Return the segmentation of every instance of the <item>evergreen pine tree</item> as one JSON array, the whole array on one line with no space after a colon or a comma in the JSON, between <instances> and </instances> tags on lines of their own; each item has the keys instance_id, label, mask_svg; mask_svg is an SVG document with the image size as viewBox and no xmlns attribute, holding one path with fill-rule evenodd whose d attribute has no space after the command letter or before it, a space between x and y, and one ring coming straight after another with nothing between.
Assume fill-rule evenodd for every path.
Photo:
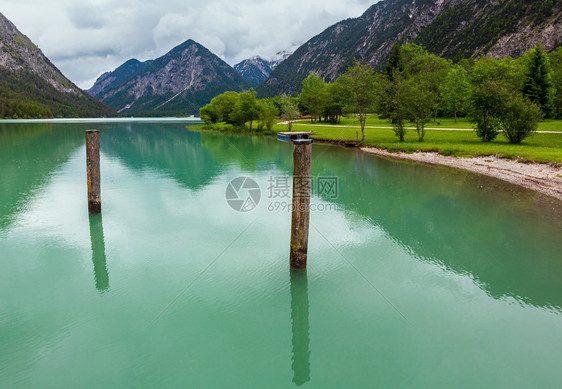
<instances>
[{"instance_id":1,"label":"evergreen pine tree","mask_svg":"<svg viewBox=\"0 0 562 389\"><path fill-rule=\"evenodd\" d=\"M527 98L538 105L545 116L551 116L553 105L554 90L551 71L547 56L539 43L530 53L526 77L523 83L522 92Z\"/></svg>"},{"instance_id":2,"label":"evergreen pine tree","mask_svg":"<svg viewBox=\"0 0 562 389\"><path fill-rule=\"evenodd\" d=\"M385 67L385 72L389 80L393 81L395 72L402 72L404 69L404 63L402 55L402 52L400 44L397 41L393 46L389 55L389 58Z\"/></svg>"}]
</instances>

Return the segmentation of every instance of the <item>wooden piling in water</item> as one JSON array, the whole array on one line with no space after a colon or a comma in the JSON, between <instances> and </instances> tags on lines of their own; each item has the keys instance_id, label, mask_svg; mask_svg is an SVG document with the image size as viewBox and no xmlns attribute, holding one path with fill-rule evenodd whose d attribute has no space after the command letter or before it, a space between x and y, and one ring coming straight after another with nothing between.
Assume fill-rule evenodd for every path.
<instances>
[{"instance_id":1,"label":"wooden piling in water","mask_svg":"<svg viewBox=\"0 0 562 389\"><path fill-rule=\"evenodd\" d=\"M312 139L298 139L293 141L294 146L293 157L294 162L293 181L292 218L290 254L290 266L294 269L302 269L306 268L307 262L308 240L310 211L310 198L312 181L311 172L311 163Z\"/></svg>"},{"instance_id":2,"label":"wooden piling in water","mask_svg":"<svg viewBox=\"0 0 562 389\"><path fill-rule=\"evenodd\" d=\"M96 214L101 213L101 200L100 167L100 135L98 130L86 130L86 148L87 170L88 202L88 209L90 214Z\"/></svg>"}]
</instances>

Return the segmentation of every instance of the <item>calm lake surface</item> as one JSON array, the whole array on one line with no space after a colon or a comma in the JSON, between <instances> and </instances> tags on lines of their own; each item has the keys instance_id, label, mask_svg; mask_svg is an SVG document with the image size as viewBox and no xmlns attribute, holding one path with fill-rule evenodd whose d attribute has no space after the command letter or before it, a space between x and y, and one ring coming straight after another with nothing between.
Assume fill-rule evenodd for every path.
<instances>
[{"instance_id":1,"label":"calm lake surface","mask_svg":"<svg viewBox=\"0 0 562 389\"><path fill-rule=\"evenodd\" d=\"M123 387L336 388L383 387L466 388L483 387L561 387L562 376L562 203L519 187L458 170L381 159L355 150L317 144L313 146L314 192L307 274L288 271L290 224L285 185L292 174L292 146L267 138L186 131L185 123L116 121L105 123L0 123L0 388ZM101 129L102 216L88 217L85 159L85 128ZM230 181L240 176L253 178L261 188L259 204L247 213L234 210L224 198ZM321 180L332 184L337 176L337 193L320 186Z\"/></svg>"}]
</instances>

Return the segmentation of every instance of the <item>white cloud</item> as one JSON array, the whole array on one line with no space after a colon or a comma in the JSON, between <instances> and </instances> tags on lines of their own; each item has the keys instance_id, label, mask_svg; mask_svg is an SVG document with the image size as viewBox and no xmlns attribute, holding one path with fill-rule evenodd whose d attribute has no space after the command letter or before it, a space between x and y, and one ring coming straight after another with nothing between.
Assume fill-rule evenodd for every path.
<instances>
[{"instance_id":1,"label":"white cloud","mask_svg":"<svg viewBox=\"0 0 562 389\"><path fill-rule=\"evenodd\" d=\"M251 0L239 0L235 2L224 0L208 0L204 2L196 0L54 0L47 2L40 0L4 0L1 12L34 41L62 72L81 87L88 88L101 73L113 69L132 57L142 60L156 58L187 39L195 40L232 65L253 55L269 58L278 51L296 47L340 20L361 15L375 0L286 0L282 2Z\"/></svg>"}]
</instances>

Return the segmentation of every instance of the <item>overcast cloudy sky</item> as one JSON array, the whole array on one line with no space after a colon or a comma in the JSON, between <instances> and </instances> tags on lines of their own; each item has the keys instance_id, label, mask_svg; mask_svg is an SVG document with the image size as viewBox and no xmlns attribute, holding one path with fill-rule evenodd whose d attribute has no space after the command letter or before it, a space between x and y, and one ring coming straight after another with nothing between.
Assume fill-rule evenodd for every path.
<instances>
[{"instance_id":1,"label":"overcast cloudy sky","mask_svg":"<svg viewBox=\"0 0 562 389\"><path fill-rule=\"evenodd\" d=\"M254 0L0 0L0 11L17 26L20 31L29 37L64 74L82 88L89 88L101 73L115 68L130 58L142 60L152 59L164 54L172 48L188 39L193 39L206 47L231 65L257 54L268 59L280 50L293 49L331 25L346 18L359 16L378 0L284 0L280 1Z\"/></svg>"}]
</instances>

